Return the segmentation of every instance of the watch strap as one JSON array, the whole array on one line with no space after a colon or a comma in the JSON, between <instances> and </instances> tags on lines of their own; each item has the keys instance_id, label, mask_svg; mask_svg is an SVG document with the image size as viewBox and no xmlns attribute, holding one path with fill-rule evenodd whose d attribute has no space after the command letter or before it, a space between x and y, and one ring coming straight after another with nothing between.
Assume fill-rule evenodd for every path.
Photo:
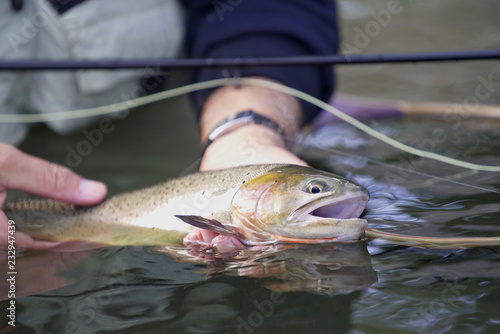
<instances>
[{"instance_id":1,"label":"watch strap","mask_svg":"<svg viewBox=\"0 0 500 334\"><path fill-rule=\"evenodd\" d=\"M231 116L230 116L219 123L209 135L201 149L201 155L203 156L207 149L216 139L241 127L250 124L256 124L265 126L277 132L282 138L286 146L288 142L286 136L284 129L276 122L269 118L257 113L252 110L247 110Z\"/></svg>"}]
</instances>

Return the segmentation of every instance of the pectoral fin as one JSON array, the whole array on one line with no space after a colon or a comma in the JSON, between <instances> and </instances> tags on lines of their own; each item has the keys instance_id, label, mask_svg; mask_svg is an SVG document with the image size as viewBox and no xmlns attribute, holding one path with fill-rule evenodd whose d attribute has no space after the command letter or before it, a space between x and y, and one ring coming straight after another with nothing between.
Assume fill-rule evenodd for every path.
<instances>
[{"instance_id":1,"label":"pectoral fin","mask_svg":"<svg viewBox=\"0 0 500 334\"><path fill-rule=\"evenodd\" d=\"M208 219L200 216L188 215L174 215L183 221L188 224L198 228L213 231L220 234L233 236L241 239L241 235L239 232L225 226L217 220L213 219Z\"/></svg>"}]
</instances>

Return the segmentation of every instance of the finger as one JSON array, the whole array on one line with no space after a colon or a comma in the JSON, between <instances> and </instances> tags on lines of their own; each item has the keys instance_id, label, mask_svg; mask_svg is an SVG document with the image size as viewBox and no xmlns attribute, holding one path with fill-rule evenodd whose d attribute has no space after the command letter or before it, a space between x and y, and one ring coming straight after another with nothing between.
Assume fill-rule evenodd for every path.
<instances>
[{"instance_id":1,"label":"finger","mask_svg":"<svg viewBox=\"0 0 500 334\"><path fill-rule=\"evenodd\" d=\"M210 245L210 244L214 238L218 236L219 234L215 232L207 230L195 228L195 229L189 232L184 238L183 242L185 246L192 246L196 247L202 245L202 246L206 246Z\"/></svg>"},{"instance_id":2,"label":"finger","mask_svg":"<svg viewBox=\"0 0 500 334\"><path fill-rule=\"evenodd\" d=\"M0 144L0 187L6 189L14 189L45 197L64 201L80 205L89 205L97 203L103 200L106 195L107 190L105 185L99 182L85 179L65 167L28 155L9 145L4 144Z\"/></svg>"},{"instance_id":3,"label":"finger","mask_svg":"<svg viewBox=\"0 0 500 334\"><path fill-rule=\"evenodd\" d=\"M242 244L237 238L229 236L220 235L212 239L211 244L211 248L215 249L218 253L230 253L243 249L248 248Z\"/></svg>"}]
</instances>

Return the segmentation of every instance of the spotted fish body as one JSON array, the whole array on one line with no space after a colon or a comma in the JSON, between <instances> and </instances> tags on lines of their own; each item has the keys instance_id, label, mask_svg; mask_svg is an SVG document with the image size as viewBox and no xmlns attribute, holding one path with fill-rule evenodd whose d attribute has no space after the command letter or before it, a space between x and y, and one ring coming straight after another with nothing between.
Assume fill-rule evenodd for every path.
<instances>
[{"instance_id":1,"label":"spotted fish body","mask_svg":"<svg viewBox=\"0 0 500 334\"><path fill-rule=\"evenodd\" d=\"M320 174L335 175L310 168L291 165L253 165L214 171L196 173L176 178L155 186L115 196L93 207L79 207L52 200L28 200L6 204L3 209L9 219L14 220L19 231L40 239L63 241L73 241L80 240L115 245L178 245L192 228L175 215L193 215L215 220L225 225L236 226L235 217L248 214L235 212L235 208L243 207L247 209L261 202L267 202L266 210L273 210L272 197L280 197L280 205L286 205L286 192L276 192L273 196L260 196L277 183L284 182L290 177L300 180L305 176ZM251 236L256 233L245 233L253 226L247 226L258 215L254 212L245 218L245 223L239 227L243 235ZM332 187L348 180L332 178ZM354 210L359 214L363 209L367 199L365 194L366 200L359 202L362 210ZM366 223L356 233L358 239L366 227ZM265 224L260 223L259 229L266 233ZM290 205L306 204L294 202ZM238 202L234 204L234 198L238 198ZM367 191L362 189L363 195Z\"/></svg>"}]
</instances>

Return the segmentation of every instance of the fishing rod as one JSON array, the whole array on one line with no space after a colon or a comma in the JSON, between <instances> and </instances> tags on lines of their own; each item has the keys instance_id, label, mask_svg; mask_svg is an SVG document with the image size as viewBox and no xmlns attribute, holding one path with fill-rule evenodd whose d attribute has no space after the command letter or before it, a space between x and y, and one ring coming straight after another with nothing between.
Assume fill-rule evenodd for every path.
<instances>
[{"instance_id":1,"label":"fishing rod","mask_svg":"<svg viewBox=\"0 0 500 334\"><path fill-rule=\"evenodd\" d=\"M201 58L185 59L123 59L71 60L67 59L41 60L0 60L0 71L69 70L92 70L137 69L151 67L165 70L180 69L221 68L273 67L312 66L343 65L388 63L405 63L428 62L487 60L500 59L500 50L478 50L473 51L428 52L418 53L373 54L353 55L315 55L280 57Z\"/></svg>"}]
</instances>

